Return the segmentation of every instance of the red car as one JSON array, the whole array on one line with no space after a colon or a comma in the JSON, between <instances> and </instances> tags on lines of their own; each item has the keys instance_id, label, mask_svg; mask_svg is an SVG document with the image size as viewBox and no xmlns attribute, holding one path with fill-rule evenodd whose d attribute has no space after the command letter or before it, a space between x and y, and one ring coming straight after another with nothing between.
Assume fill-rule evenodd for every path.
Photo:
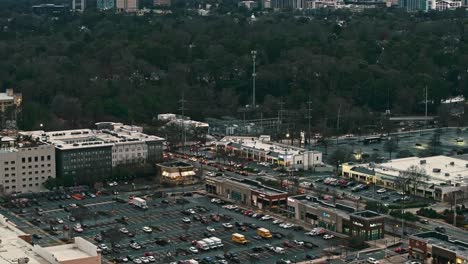
<instances>
[{"instance_id":1,"label":"red car","mask_svg":"<svg viewBox=\"0 0 468 264\"><path fill-rule=\"evenodd\" d=\"M284 241L283 244L283 246L288 247L290 248L294 246L294 244L292 242L288 241Z\"/></svg>"},{"instance_id":2,"label":"red car","mask_svg":"<svg viewBox=\"0 0 468 264\"><path fill-rule=\"evenodd\" d=\"M409 251L405 248L399 247L398 247L396 248L395 248L394 252L396 253L403 254Z\"/></svg>"},{"instance_id":3,"label":"red car","mask_svg":"<svg viewBox=\"0 0 468 264\"><path fill-rule=\"evenodd\" d=\"M244 215L247 215L253 211L251 210L246 210L245 212L244 210Z\"/></svg>"}]
</instances>

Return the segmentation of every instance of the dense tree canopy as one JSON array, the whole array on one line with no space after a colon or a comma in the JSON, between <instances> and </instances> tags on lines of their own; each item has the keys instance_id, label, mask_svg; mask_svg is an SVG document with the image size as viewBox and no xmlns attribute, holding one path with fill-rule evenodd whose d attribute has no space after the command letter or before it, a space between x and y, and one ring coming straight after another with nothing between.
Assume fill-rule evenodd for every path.
<instances>
[{"instance_id":1,"label":"dense tree canopy","mask_svg":"<svg viewBox=\"0 0 468 264\"><path fill-rule=\"evenodd\" d=\"M313 127L323 126L323 122L334 125L338 107L341 113L340 128L343 132L352 131L369 122L369 117L382 113L390 105L392 113L411 114L423 112L424 87L428 87L430 99L436 103L449 96L461 94L468 95L468 46L466 40L468 25L464 11L417 14L402 13L397 10L371 10L360 13L323 10L307 16L295 16L284 13L257 15L257 20L251 24L247 11L203 17L175 12L171 15L161 16L152 15L138 16L95 12L91 11L80 14L65 13L53 18L49 16L38 16L0 6L0 88L12 87L23 93L24 103L21 127L25 129L37 129L39 123L44 123L46 129L88 125L94 121L107 120L149 123L156 114L163 112L178 112L180 98L183 92L187 101L187 114L193 117L236 115L237 106L248 104L251 99L251 50L257 50L257 98L263 106L264 116L277 116L279 98L284 98L285 108L305 111L309 95L312 101Z\"/></svg>"}]
</instances>

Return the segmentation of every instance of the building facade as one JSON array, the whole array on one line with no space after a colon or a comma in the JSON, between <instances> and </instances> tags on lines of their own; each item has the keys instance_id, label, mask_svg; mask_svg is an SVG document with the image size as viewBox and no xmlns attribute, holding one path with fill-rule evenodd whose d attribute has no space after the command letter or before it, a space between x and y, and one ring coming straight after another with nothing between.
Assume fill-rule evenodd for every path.
<instances>
[{"instance_id":1,"label":"building facade","mask_svg":"<svg viewBox=\"0 0 468 264\"><path fill-rule=\"evenodd\" d=\"M262 209L277 209L282 207L286 208L288 194L287 192L268 187L263 185L259 182L254 180L246 179L227 178L221 177L218 178L214 177L207 177L205 180L205 188L208 193L223 197L234 202Z\"/></svg>"},{"instance_id":2,"label":"building facade","mask_svg":"<svg viewBox=\"0 0 468 264\"><path fill-rule=\"evenodd\" d=\"M463 198L468 191L468 162L462 158L442 156L432 156L434 157L420 158L414 157L399 159L395 159L385 163L375 164L373 163L367 164L345 163L341 165L342 169L342 176L352 180L372 184L390 189L408 192L418 196L432 198L439 201L444 201L450 198L451 195L457 195L457 198ZM402 179L407 171L411 167L415 167L420 169L424 174L421 181L402 185Z\"/></svg>"},{"instance_id":3,"label":"building facade","mask_svg":"<svg viewBox=\"0 0 468 264\"><path fill-rule=\"evenodd\" d=\"M412 260L416 260L423 263L448 264L468 264L468 242L466 241L459 240L455 237L453 238L448 236L448 235L432 231L411 235L409 238L409 258Z\"/></svg>"},{"instance_id":4,"label":"building facade","mask_svg":"<svg viewBox=\"0 0 468 264\"><path fill-rule=\"evenodd\" d=\"M107 10L113 10L115 7L115 0L97 0L96 4L98 9L102 11Z\"/></svg>"},{"instance_id":5,"label":"building facade","mask_svg":"<svg viewBox=\"0 0 468 264\"><path fill-rule=\"evenodd\" d=\"M55 150L52 146L20 137L16 139L5 137L1 139L0 160L0 193L5 194L15 193L36 192L44 189L44 184L48 179L56 177L56 171Z\"/></svg>"},{"instance_id":6,"label":"building facade","mask_svg":"<svg viewBox=\"0 0 468 264\"><path fill-rule=\"evenodd\" d=\"M195 174L194 167L190 164L183 162L169 162L165 163L157 164L159 176L162 184L163 183L174 185L189 185L195 183L196 179L195 178Z\"/></svg>"},{"instance_id":7,"label":"building facade","mask_svg":"<svg viewBox=\"0 0 468 264\"><path fill-rule=\"evenodd\" d=\"M0 93L0 110L2 113L6 111L9 107L17 107L21 106L22 100L22 94L20 93L14 93L14 89L6 89L5 93Z\"/></svg>"},{"instance_id":8,"label":"building facade","mask_svg":"<svg viewBox=\"0 0 468 264\"><path fill-rule=\"evenodd\" d=\"M121 12L137 12L139 9L139 0L116 0L116 11Z\"/></svg>"},{"instance_id":9,"label":"building facade","mask_svg":"<svg viewBox=\"0 0 468 264\"><path fill-rule=\"evenodd\" d=\"M123 166L137 166L144 163L154 163L162 160L163 145L164 139L156 136L149 135L142 133L143 128L135 126L127 126L120 123L104 122L96 123L97 130L83 129L60 131L53 131L49 132L39 131L21 132L20 135L30 136L33 140L55 147L56 167L57 177L63 177L68 184L83 183L90 183L93 179L97 180L106 178L112 175L112 167Z\"/></svg>"},{"instance_id":10,"label":"building facade","mask_svg":"<svg viewBox=\"0 0 468 264\"><path fill-rule=\"evenodd\" d=\"M216 143L217 149L219 151L224 151L229 154L255 161L266 162L290 168L308 170L312 170L316 167L323 166L322 157L322 153L317 151L310 151L305 149L287 145L271 142L269 136L260 136L259 138L249 137L225 137Z\"/></svg>"}]
</instances>

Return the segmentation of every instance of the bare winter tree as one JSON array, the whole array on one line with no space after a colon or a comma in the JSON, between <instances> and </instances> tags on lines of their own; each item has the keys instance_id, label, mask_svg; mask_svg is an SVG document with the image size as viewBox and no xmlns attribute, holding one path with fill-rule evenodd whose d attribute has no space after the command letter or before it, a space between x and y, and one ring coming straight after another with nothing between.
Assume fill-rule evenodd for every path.
<instances>
[{"instance_id":1,"label":"bare winter tree","mask_svg":"<svg viewBox=\"0 0 468 264\"><path fill-rule=\"evenodd\" d=\"M411 165L406 171L400 172L399 179L400 184L404 187L403 190L407 191L407 189L410 185L413 189L413 194L416 194L417 187L421 185L421 184L429 179L429 178L424 168L420 167L416 165Z\"/></svg>"}]
</instances>

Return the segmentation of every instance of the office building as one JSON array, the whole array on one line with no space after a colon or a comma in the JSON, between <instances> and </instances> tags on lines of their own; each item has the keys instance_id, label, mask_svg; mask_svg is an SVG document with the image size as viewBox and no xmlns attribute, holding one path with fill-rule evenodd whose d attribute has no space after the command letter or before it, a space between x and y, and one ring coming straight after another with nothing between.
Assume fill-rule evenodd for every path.
<instances>
[{"instance_id":1,"label":"office building","mask_svg":"<svg viewBox=\"0 0 468 264\"><path fill-rule=\"evenodd\" d=\"M452 195L463 196L464 193L468 193L468 162L465 156L452 157L442 156L434 156L425 158L411 157L409 158L395 159L385 163L376 164L372 163L368 164L364 164L348 163L342 164L342 176L356 181L373 184L390 189L406 191L422 197L428 197L440 201L445 201ZM410 183L403 187L400 183L406 171L413 165L424 171L426 179L416 184Z\"/></svg>"},{"instance_id":2,"label":"office building","mask_svg":"<svg viewBox=\"0 0 468 264\"><path fill-rule=\"evenodd\" d=\"M233 202L255 207L261 209L278 209L286 206L287 202L288 193L284 191L265 186L258 181L247 179L243 179L219 177L207 177L205 180L205 188L208 193L220 196Z\"/></svg>"},{"instance_id":3,"label":"office building","mask_svg":"<svg viewBox=\"0 0 468 264\"><path fill-rule=\"evenodd\" d=\"M448 235L432 231L411 235L409 238L409 258L412 260L416 260L422 263L439 263L468 264L468 242L454 237L449 237Z\"/></svg>"},{"instance_id":4,"label":"office building","mask_svg":"<svg viewBox=\"0 0 468 264\"><path fill-rule=\"evenodd\" d=\"M72 1L71 6L72 11L76 11L83 12L86 8L86 0L70 0Z\"/></svg>"},{"instance_id":5,"label":"office building","mask_svg":"<svg viewBox=\"0 0 468 264\"><path fill-rule=\"evenodd\" d=\"M116 7L116 11L121 12L137 12L139 9L139 0L116 0L115 7Z\"/></svg>"},{"instance_id":6,"label":"office building","mask_svg":"<svg viewBox=\"0 0 468 264\"><path fill-rule=\"evenodd\" d=\"M408 12L415 12L422 11L427 12L430 8L431 10L431 6L428 0L400 0L400 4L399 2L400 7L404 9Z\"/></svg>"},{"instance_id":7,"label":"office building","mask_svg":"<svg viewBox=\"0 0 468 264\"><path fill-rule=\"evenodd\" d=\"M322 166L322 153L317 151L312 151L301 148L273 142L270 140L270 136L264 136L256 137L241 137L229 136L225 137L216 143L217 150L223 149L227 153L238 157L261 162L266 162L290 168L307 170Z\"/></svg>"},{"instance_id":8,"label":"office building","mask_svg":"<svg viewBox=\"0 0 468 264\"><path fill-rule=\"evenodd\" d=\"M326 201L306 195L293 196L288 198L287 209L289 216L308 224L318 227L322 227L333 231L351 236L361 237L365 240L376 240L384 237L385 223L385 216L371 211L358 211L354 208L343 204Z\"/></svg>"},{"instance_id":9,"label":"office building","mask_svg":"<svg viewBox=\"0 0 468 264\"><path fill-rule=\"evenodd\" d=\"M158 170L158 174L160 178L161 183L169 184L174 185L189 185L195 183L196 179L195 178L195 174L194 167L190 164L183 162L176 161L178 162L169 162L157 164Z\"/></svg>"},{"instance_id":10,"label":"office building","mask_svg":"<svg viewBox=\"0 0 468 264\"><path fill-rule=\"evenodd\" d=\"M80 237L74 237L72 243L54 246L44 247L37 244L32 244L32 236L20 230L6 218L0 214L0 238L2 251L0 249L0 263L35 264L101 264L101 255L95 245Z\"/></svg>"},{"instance_id":11,"label":"office building","mask_svg":"<svg viewBox=\"0 0 468 264\"><path fill-rule=\"evenodd\" d=\"M0 144L0 194L20 193L31 192L37 192L44 189L44 183L50 178L56 178L56 171L55 152L54 147L41 142L37 142L28 137L20 136L15 139L8 137L2 137Z\"/></svg>"},{"instance_id":12,"label":"office building","mask_svg":"<svg viewBox=\"0 0 468 264\"><path fill-rule=\"evenodd\" d=\"M4 112L10 107L20 107L22 102L22 94L20 93L14 93L14 89L6 89L6 93L0 93L0 112Z\"/></svg>"},{"instance_id":13,"label":"office building","mask_svg":"<svg viewBox=\"0 0 468 264\"><path fill-rule=\"evenodd\" d=\"M97 9L98 9L102 11L109 10L113 10L115 7L115 0L97 0L96 5Z\"/></svg>"}]
</instances>

